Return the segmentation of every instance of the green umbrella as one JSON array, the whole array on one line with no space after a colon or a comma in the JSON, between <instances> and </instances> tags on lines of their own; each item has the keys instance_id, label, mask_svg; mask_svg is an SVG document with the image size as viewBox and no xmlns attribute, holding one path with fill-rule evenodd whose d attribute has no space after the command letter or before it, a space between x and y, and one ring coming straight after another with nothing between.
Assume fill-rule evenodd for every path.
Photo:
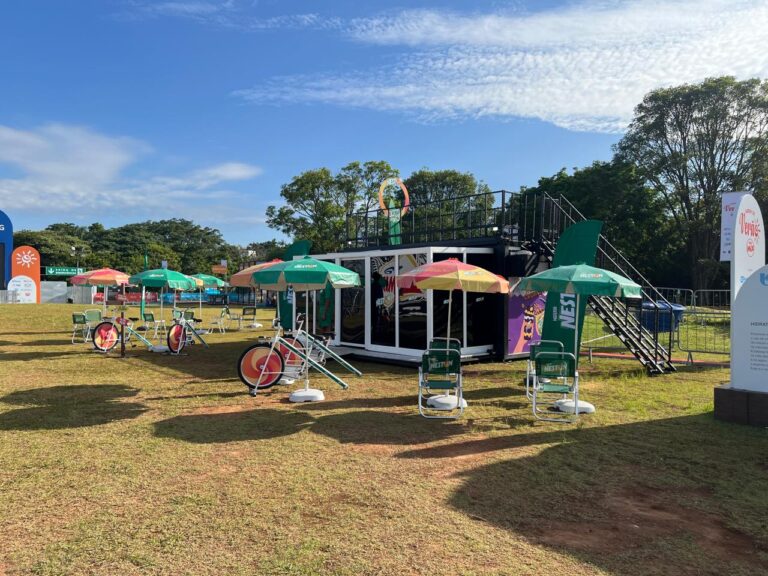
<instances>
[{"instance_id":1,"label":"green umbrella","mask_svg":"<svg viewBox=\"0 0 768 576\"><path fill-rule=\"evenodd\" d=\"M191 278L194 278L203 282L202 287L198 286L200 292L199 297L199 304L200 316L202 319L202 288L223 288L229 286L229 284L223 280L215 276L203 273L199 273L191 276Z\"/></svg>"},{"instance_id":2,"label":"green umbrella","mask_svg":"<svg viewBox=\"0 0 768 576\"><path fill-rule=\"evenodd\" d=\"M584 264L574 264L576 265L560 266L522 279L517 286L522 292L550 292L572 294L576 295L575 308L576 312L574 336L574 353L578 355L579 300L581 295L588 295L631 298L640 298L642 294L642 287L629 279L609 271Z\"/></svg>"},{"instance_id":3,"label":"green umbrella","mask_svg":"<svg viewBox=\"0 0 768 576\"><path fill-rule=\"evenodd\" d=\"M360 279L357 273L333 263L318 260L306 256L301 259L277 263L264 269L254 272L252 276L254 284L258 284L262 289L284 291L291 285L297 291L323 290L329 282L335 288L343 288L360 286Z\"/></svg>"},{"instance_id":4,"label":"green umbrella","mask_svg":"<svg viewBox=\"0 0 768 576\"><path fill-rule=\"evenodd\" d=\"M641 298L643 288L631 280L609 271L584 264L576 264L553 268L537 274L522 279L518 285L520 291L535 292L552 292L573 294L633 298Z\"/></svg>"},{"instance_id":5,"label":"green umbrella","mask_svg":"<svg viewBox=\"0 0 768 576\"><path fill-rule=\"evenodd\" d=\"M162 300L162 293L165 289L180 290L189 290L197 288L194 280L180 272L162 268L158 269L146 270L134 275L129 278L129 283L146 287L157 288L161 288L161 302L160 313L162 318L163 303Z\"/></svg>"},{"instance_id":6,"label":"green umbrella","mask_svg":"<svg viewBox=\"0 0 768 576\"><path fill-rule=\"evenodd\" d=\"M219 278L208 274L200 273L192 275L193 278L197 278L203 281L205 288L221 288L229 286L229 284L223 280Z\"/></svg>"}]
</instances>

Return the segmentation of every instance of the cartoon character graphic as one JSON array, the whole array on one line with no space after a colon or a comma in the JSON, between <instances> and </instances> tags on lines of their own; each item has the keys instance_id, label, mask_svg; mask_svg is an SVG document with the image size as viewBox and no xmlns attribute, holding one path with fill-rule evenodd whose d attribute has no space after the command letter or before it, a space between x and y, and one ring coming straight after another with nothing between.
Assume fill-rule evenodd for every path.
<instances>
[{"instance_id":1,"label":"cartoon character graphic","mask_svg":"<svg viewBox=\"0 0 768 576\"><path fill-rule=\"evenodd\" d=\"M510 321L510 340L514 340L514 345L510 347L510 353L523 353L527 351L531 341L535 340L541 333L545 309L545 301L541 294L534 294L525 296L517 295L510 304L511 306L515 305L522 314L518 314L514 321ZM519 329L518 335L513 332L515 328Z\"/></svg>"}]
</instances>

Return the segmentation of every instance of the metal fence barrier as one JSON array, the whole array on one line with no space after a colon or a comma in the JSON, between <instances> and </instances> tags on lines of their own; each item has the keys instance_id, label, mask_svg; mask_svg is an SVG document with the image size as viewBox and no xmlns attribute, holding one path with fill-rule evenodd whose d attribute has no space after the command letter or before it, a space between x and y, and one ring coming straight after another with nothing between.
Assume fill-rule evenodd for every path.
<instances>
[{"instance_id":1,"label":"metal fence barrier","mask_svg":"<svg viewBox=\"0 0 768 576\"><path fill-rule=\"evenodd\" d=\"M13 290L0 290L0 304L11 304L18 303L18 295L17 291Z\"/></svg>"}]
</instances>

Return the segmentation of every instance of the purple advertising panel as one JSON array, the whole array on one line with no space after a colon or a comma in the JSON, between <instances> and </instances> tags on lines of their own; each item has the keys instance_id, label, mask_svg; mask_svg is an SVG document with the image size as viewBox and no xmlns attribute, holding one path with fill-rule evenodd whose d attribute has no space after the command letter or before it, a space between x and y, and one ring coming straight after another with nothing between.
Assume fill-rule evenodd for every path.
<instances>
[{"instance_id":1,"label":"purple advertising panel","mask_svg":"<svg viewBox=\"0 0 768 576\"><path fill-rule=\"evenodd\" d=\"M529 352L530 344L540 341L546 301L546 293L520 293L514 292L509 296L508 317L508 346L507 351L508 355L517 354L525 354Z\"/></svg>"}]
</instances>

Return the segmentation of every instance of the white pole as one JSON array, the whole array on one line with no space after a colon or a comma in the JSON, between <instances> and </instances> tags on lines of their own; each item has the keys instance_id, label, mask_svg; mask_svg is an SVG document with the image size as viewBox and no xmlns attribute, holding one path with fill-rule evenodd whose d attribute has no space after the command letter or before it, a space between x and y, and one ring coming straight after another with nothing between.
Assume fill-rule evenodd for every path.
<instances>
[{"instance_id":1,"label":"white pole","mask_svg":"<svg viewBox=\"0 0 768 576\"><path fill-rule=\"evenodd\" d=\"M199 302L200 318L202 322L202 314L203 316L202 307L202 287L200 287L199 290Z\"/></svg>"},{"instance_id":2,"label":"white pole","mask_svg":"<svg viewBox=\"0 0 768 576\"><path fill-rule=\"evenodd\" d=\"M447 334L447 340L451 339L450 338L451 320L452 295L453 290L450 290L449 293L448 311ZM446 349L449 347L447 341L446 343Z\"/></svg>"},{"instance_id":3,"label":"white pole","mask_svg":"<svg viewBox=\"0 0 768 576\"><path fill-rule=\"evenodd\" d=\"M106 316L107 310L107 287L105 284L103 287L103 316Z\"/></svg>"},{"instance_id":4,"label":"white pole","mask_svg":"<svg viewBox=\"0 0 768 576\"><path fill-rule=\"evenodd\" d=\"M579 324L579 295L577 292L576 297L576 309L575 316L574 339L574 355L576 359L576 365L578 364L579 346L578 334Z\"/></svg>"},{"instance_id":5,"label":"white pole","mask_svg":"<svg viewBox=\"0 0 768 576\"><path fill-rule=\"evenodd\" d=\"M161 320L164 319L163 316L163 299L164 287L165 286L161 287L160 300L160 318Z\"/></svg>"}]
</instances>

